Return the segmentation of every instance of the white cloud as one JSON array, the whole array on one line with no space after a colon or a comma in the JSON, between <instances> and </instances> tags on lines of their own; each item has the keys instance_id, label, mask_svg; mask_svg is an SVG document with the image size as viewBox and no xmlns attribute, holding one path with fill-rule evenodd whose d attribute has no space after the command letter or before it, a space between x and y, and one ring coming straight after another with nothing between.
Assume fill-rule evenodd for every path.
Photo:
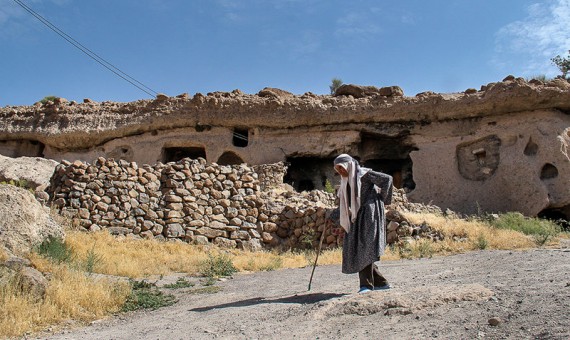
<instances>
[{"instance_id":1,"label":"white cloud","mask_svg":"<svg viewBox=\"0 0 570 340\"><path fill-rule=\"evenodd\" d=\"M379 33L382 31L379 25L377 25L369 15L365 13L355 12L351 12L338 19L336 23L337 27L334 34L341 36L359 36L364 37L370 35L374 35Z\"/></svg>"},{"instance_id":2,"label":"white cloud","mask_svg":"<svg viewBox=\"0 0 570 340\"><path fill-rule=\"evenodd\" d=\"M220 8L222 12L223 23L238 23L246 21L246 16L244 13L244 3L239 1L233 0L217 0L216 2Z\"/></svg>"},{"instance_id":3,"label":"white cloud","mask_svg":"<svg viewBox=\"0 0 570 340\"><path fill-rule=\"evenodd\" d=\"M523 71L528 75L540 73L554 73L556 69L551 63L549 59L559 54L565 55L570 48L570 0L548 0L541 3L535 3L527 8L528 14L525 19L513 22L501 28L496 35L496 50L498 54L495 61L495 65L509 64L509 55L515 55L524 56L526 60Z\"/></svg>"},{"instance_id":4,"label":"white cloud","mask_svg":"<svg viewBox=\"0 0 570 340\"><path fill-rule=\"evenodd\" d=\"M15 29L11 26L21 26L22 22L18 23L16 21L28 20L32 21L37 19L34 18L15 2L10 0L0 0L0 28L5 31ZM34 7L39 4L46 3L52 3L60 7L63 6L72 1L73 0L33 0L24 2L24 4L31 8L32 10L36 10ZM43 14L39 13L41 15Z\"/></svg>"},{"instance_id":5,"label":"white cloud","mask_svg":"<svg viewBox=\"0 0 570 340\"><path fill-rule=\"evenodd\" d=\"M2 25L9 21L9 20L13 18L22 16L24 13L23 9L15 4L13 1L7 0L0 0L0 25Z\"/></svg>"},{"instance_id":6,"label":"white cloud","mask_svg":"<svg viewBox=\"0 0 570 340\"><path fill-rule=\"evenodd\" d=\"M401 16L400 20L402 24L409 25L414 25L416 22L415 16L411 13L406 13L402 15Z\"/></svg>"}]
</instances>

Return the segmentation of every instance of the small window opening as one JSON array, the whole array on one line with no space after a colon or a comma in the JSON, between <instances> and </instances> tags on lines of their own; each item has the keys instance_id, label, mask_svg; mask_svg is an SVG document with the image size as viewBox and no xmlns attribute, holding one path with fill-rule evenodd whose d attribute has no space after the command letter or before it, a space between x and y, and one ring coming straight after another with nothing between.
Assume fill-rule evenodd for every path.
<instances>
[{"instance_id":1,"label":"small window opening","mask_svg":"<svg viewBox=\"0 0 570 340\"><path fill-rule=\"evenodd\" d=\"M523 152L525 156L533 156L537 154L538 150L538 145L531 139L533 138L529 138L529 140Z\"/></svg>"},{"instance_id":2,"label":"small window opening","mask_svg":"<svg viewBox=\"0 0 570 340\"><path fill-rule=\"evenodd\" d=\"M233 131L233 145L237 147L247 147L248 145L249 130L245 129L235 128Z\"/></svg>"},{"instance_id":3,"label":"small window opening","mask_svg":"<svg viewBox=\"0 0 570 340\"><path fill-rule=\"evenodd\" d=\"M548 163L544 165L541 171L540 179L543 180L548 179L552 179L557 177L558 175L558 169L553 165L549 163Z\"/></svg>"}]
</instances>

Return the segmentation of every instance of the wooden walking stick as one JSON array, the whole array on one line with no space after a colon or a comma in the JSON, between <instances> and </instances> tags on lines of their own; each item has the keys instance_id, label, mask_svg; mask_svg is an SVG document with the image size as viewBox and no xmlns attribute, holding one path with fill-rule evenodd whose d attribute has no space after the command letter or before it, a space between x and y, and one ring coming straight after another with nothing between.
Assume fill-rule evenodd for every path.
<instances>
[{"instance_id":1,"label":"wooden walking stick","mask_svg":"<svg viewBox=\"0 0 570 340\"><path fill-rule=\"evenodd\" d=\"M308 287L308 291L312 290L311 289L311 285L313 277L314 272L317 265L318 258L321 250L324 237L327 227L327 226L329 223L328 221L326 222L321 235L318 250L316 256L316 257L312 270Z\"/></svg>"}]
</instances>

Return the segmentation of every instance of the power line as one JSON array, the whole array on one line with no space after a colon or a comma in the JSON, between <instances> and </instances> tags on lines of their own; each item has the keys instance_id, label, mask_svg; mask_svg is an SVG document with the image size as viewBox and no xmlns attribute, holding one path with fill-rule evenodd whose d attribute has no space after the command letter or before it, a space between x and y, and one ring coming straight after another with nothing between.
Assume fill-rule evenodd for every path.
<instances>
[{"instance_id":1,"label":"power line","mask_svg":"<svg viewBox=\"0 0 570 340\"><path fill-rule=\"evenodd\" d=\"M25 4L20 0L13 0L17 4L57 34L92 59L113 73L145 93L151 96L157 95L158 93L144 84L124 72L77 41L61 30L39 14Z\"/></svg>"}]
</instances>

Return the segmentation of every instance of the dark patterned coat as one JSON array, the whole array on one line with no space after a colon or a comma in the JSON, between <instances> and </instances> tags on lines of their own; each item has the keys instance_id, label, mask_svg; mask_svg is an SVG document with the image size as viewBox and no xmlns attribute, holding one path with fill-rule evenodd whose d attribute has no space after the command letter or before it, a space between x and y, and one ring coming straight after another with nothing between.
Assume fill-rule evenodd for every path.
<instances>
[{"instance_id":1,"label":"dark patterned coat","mask_svg":"<svg viewBox=\"0 0 570 340\"><path fill-rule=\"evenodd\" d=\"M370 170L361 179L361 184L360 207L355 222L351 225L350 231L344 235L343 248L342 272L347 274L356 273L360 271L369 264L379 260L385 249L386 245L386 222L384 206L390 204L392 199L392 177L386 174ZM338 209L332 214L331 218L338 225Z\"/></svg>"}]
</instances>

